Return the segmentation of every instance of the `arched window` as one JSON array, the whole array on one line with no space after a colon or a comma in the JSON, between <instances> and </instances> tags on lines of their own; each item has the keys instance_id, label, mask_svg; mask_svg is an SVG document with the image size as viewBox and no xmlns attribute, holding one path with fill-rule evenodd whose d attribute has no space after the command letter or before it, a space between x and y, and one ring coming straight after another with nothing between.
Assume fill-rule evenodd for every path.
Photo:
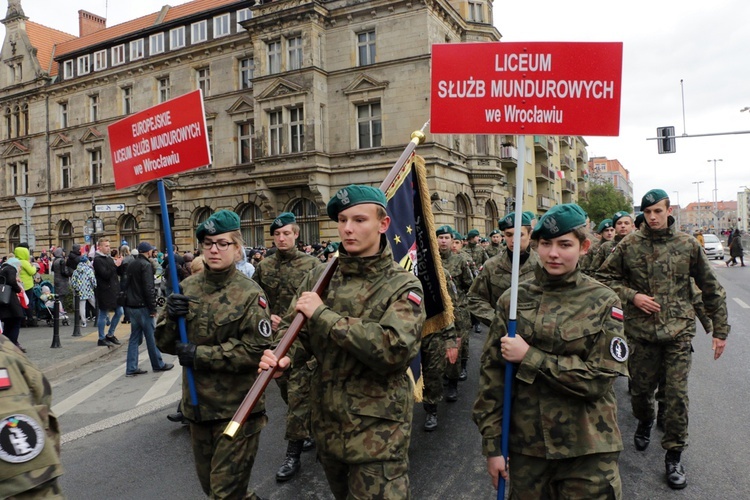
<instances>
[{"instance_id":1,"label":"arched window","mask_svg":"<svg viewBox=\"0 0 750 500\"><path fill-rule=\"evenodd\" d=\"M121 241L125 240L131 249L136 248L139 242L138 222L134 216L128 214L121 217L120 229Z\"/></svg>"},{"instance_id":2,"label":"arched window","mask_svg":"<svg viewBox=\"0 0 750 500\"><path fill-rule=\"evenodd\" d=\"M298 241L307 244L319 243L320 241L318 218L318 209L314 202L308 199L300 198L293 202L289 211L293 213L297 219L297 223L300 227L300 235Z\"/></svg>"},{"instance_id":3,"label":"arched window","mask_svg":"<svg viewBox=\"0 0 750 500\"><path fill-rule=\"evenodd\" d=\"M203 207L198 209L194 212L193 233L195 235L195 231L200 224L205 221L211 216L213 212L209 207ZM200 242L197 242L196 247L197 248Z\"/></svg>"},{"instance_id":4,"label":"arched window","mask_svg":"<svg viewBox=\"0 0 750 500\"><path fill-rule=\"evenodd\" d=\"M498 211L494 201L488 200L485 205L485 213L486 217L485 224L485 235L487 235L496 228L498 217Z\"/></svg>"},{"instance_id":5,"label":"arched window","mask_svg":"<svg viewBox=\"0 0 750 500\"><path fill-rule=\"evenodd\" d=\"M29 109L28 104L24 104L22 108L22 115L23 131L23 135L28 135L29 133Z\"/></svg>"},{"instance_id":6,"label":"arched window","mask_svg":"<svg viewBox=\"0 0 750 500\"><path fill-rule=\"evenodd\" d=\"M71 222L67 220L64 220L59 223L58 236L58 246L63 248L66 252L70 251L74 242L74 238L73 229Z\"/></svg>"},{"instance_id":7,"label":"arched window","mask_svg":"<svg viewBox=\"0 0 750 500\"><path fill-rule=\"evenodd\" d=\"M21 243L20 236L20 226L14 225L9 227L8 231L8 235L9 249L12 253L16 247Z\"/></svg>"},{"instance_id":8,"label":"arched window","mask_svg":"<svg viewBox=\"0 0 750 500\"><path fill-rule=\"evenodd\" d=\"M257 247L264 247L264 227L262 211L259 206L252 204L247 204L240 208L239 214L241 221L241 232L246 246Z\"/></svg>"},{"instance_id":9,"label":"arched window","mask_svg":"<svg viewBox=\"0 0 750 500\"><path fill-rule=\"evenodd\" d=\"M10 107L8 107L5 111L5 138L9 140L12 136L12 115Z\"/></svg>"},{"instance_id":10,"label":"arched window","mask_svg":"<svg viewBox=\"0 0 750 500\"><path fill-rule=\"evenodd\" d=\"M22 128L21 129L20 114L20 107L16 105L13 111L13 118L15 137L17 137L20 135Z\"/></svg>"},{"instance_id":11,"label":"arched window","mask_svg":"<svg viewBox=\"0 0 750 500\"><path fill-rule=\"evenodd\" d=\"M468 234L468 225L469 205L467 201L465 196L459 194L456 198L456 203L455 226L456 230L464 237Z\"/></svg>"}]
</instances>

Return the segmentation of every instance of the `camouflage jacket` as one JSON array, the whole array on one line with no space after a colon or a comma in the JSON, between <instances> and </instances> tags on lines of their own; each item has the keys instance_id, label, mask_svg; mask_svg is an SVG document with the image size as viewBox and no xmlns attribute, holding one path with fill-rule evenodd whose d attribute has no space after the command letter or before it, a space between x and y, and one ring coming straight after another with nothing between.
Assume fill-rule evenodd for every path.
<instances>
[{"instance_id":1,"label":"camouflage jacket","mask_svg":"<svg viewBox=\"0 0 750 500\"><path fill-rule=\"evenodd\" d=\"M49 482L62 475L63 471L60 460L60 432L57 419L50 409L52 402L51 386L41 371L36 368L5 336L0 335L0 368L4 386L10 385L0 391L0 450L6 458L0 458L0 498L8 498L25 492L31 498L49 498Z\"/></svg>"},{"instance_id":2,"label":"camouflage jacket","mask_svg":"<svg viewBox=\"0 0 750 500\"><path fill-rule=\"evenodd\" d=\"M588 275L593 277L609 255L613 250L622 240L625 236L616 235L612 240L602 242L599 246L589 265Z\"/></svg>"},{"instance_id":3,"label":"camouflage jacket","mask_svg":"<svg viewBox=\"0 0 750 500\"><path fill-rule=\"evenodd\" d=\"M455 324L455 316L456 312L454 308L454 322L439 332L445 344L445 349L456 348L457 346L457 332ZM443 266L443 271L446 282L447 291L453 305L457 302L458 290L452 276L447 268Z\"/></svg>"},{"instance_id":4,"label":"camouflage jacket","mask_svg":"<svg viewBox=\"0 0 750 500\"><path fill-rule=\"evenodd\" d=\"M509 444L512 452L549 459L562 459L597 453L613 452L624 449L617 423L617 406L613 385L618 376L627 374L627 349L623 334L622 313L619 300L613 291L576 270L560 279L552 280L542 267L537 267L534 280L519 284L517 332L531 346L518 367L513 386ZM483 436L483 453L488 456L500 455L505 363L500 352L500 339L507 334L507 325L510 306L510 290L502 295L481 356L479 391L473 410L473 418Z\"/></svg>"},{"instance_id":5,"label":"camouflage jacket","mask_svg":"<svg viewBox=\"0 0 750 500\"><path fill-rule=\"evenodd\" d=\"M468 294L469 311L483 323L489 326L494 318L497 302L501 295L511 287L512 275L512 252L505 251L490 259L485 263L478 276L472 284ZM526 259L521 265L519 271L519 283L532 279L536 268L540 265L538 253L530 248Z\"/></svg>"},{"instance_id":6,"label":"camouflage jacket","mask_svg":"<svg viewBox=\"0 0 750 500\"><path fill-rule=\"evenodd\" d=\"M443 267L448 270L457 289L457 299L453 306L465 307L466 303L466 295L470 288L474 278L469 261L466 255L461 255L462 252L456 253L449 250L445 251L440 251L440 255Z\"/></svg>"},{"instance_id":7,"label":"camouflage jacket","mask_svg":"<svg viewBox=\"0 0 750 500\"><path fill-rule=\"evenodd\" d=\"M201 422L230 419L257 377L258 364L263 351L271 347L271 334L270 313L265 295L258 285L231 265L226 271L216 272L207 268L201 273L192 275L181 282L184 294L190 298L190 306L186 321L188 341L197 345L194 366L194 376L198 399ZM163 352L176 355L175 344L180 338L176 322L166 316L166 307L160 315L155 333L158 348ZM195 421L195 416L189 396L187 377L183 376L182 411L189 420ZM254 414L264 412L264 402L262 398L254 410Z\"/></svg>"},{"instance_id":8,"label":"camouflage jacket","mask_svg":"<svg viewBox=\"0 0 750 500\"><path fill-rule=\"evenodd\" d=\"M497 245L490 243L490 244L485 250L488 256L488 259L493 257L497 255L505 250L505 246L501 244Z\"/></svg>"},{"instance_id":9,"label":"camouflage jacket","mask_svg":"<svg viewBox=\"0 0 750 500\"><path fill-rule=\"evenodd\" d=\"M487 259L489 258L484 248L479 244L472 244L470 243L463 247L462 251L468 254L476 266L482 266Z\"/></svg>"},{"instance_id":10,"label":"camouflage jacket","mask_svg":"<svg viewBox=\"0 0 750 500\"><path fill-rule=\"evenodd\" d=\"M579 268L586 274L591 276L592 274L590 270L591 268L591 264L599 248L602 243L602 239L597 239L590 237L591 244L587 253L579 258Z\"/></svg>"},{"instance_id":11,"label":"camouflage jacket","mask_svg":"<svg viewBox=\"0 0 750 500\"><path fill-rule=\"evenodd\" d=\"M691 289L691 276L701 292L706 314L713 322L713 336L725 340L730 330L728 321L725 291L714 273L702 247L696 239L688 234L677 232L671 223L667 229L654 231L644 224L641 229L627 236L617 245L596 274L597 279L617 292L624 305L628 336L652 342L669 340L682 336L692 337L695 333L695 323L694 294ZM662 307L659 313L649 314L634 306L633 299L638 292L652 297Z\"/></svg>"},{"instance_id":12,"label":"camouflage jacket","mask_svg":"<svg viewBox=\"0 0 750 500\"><path fill-rule=\"evenodd\" d=\"M425 317L422 288L418 278L395 263L390 247L386 244L377 256L362 258L349 256L340 248L339 262L328 286L321 296L323 303L307 321L289 352L294 364L301 345L317 359L318 364L312 376L310 395L313 429L319 452L345 463L360 463L406 459L409 446L413 405L413 384L407 372L410 361L415 358L420 348L420 336ZM325 268L311 270L297 292L310 291ZM285 331L294 316L289 313L282 321L280 331Z\"/></svg>"},{"instance_id":13,"label":"camouflage jacket","mask_svg":"<svg viewBox=\"0 0 750 500\"><path fill-rule=\"evenodd\" d=\"M258 265L252 279L261 286L268 299L271 313L280 316L284 316L290 303L294 297L298 287L304 278L307 272L319 265L322 265L321 261L294 248L288 251L278 250L268 257L262 260Z\"/></svg>"}]
</instances>

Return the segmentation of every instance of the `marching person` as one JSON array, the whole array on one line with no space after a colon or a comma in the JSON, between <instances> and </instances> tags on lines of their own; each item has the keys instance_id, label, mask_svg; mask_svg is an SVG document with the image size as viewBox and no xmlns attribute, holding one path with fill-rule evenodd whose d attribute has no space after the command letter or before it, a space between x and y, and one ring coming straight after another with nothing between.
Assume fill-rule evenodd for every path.
<instances>
[{"instance_id":1,"label":"marching person","mask_svg":"<svg viewBox=\"0 0 750 500\"><path fill-rule=\"evenodd\" d=\"M390 223L385 195L379 189L362 185L351 185L339 190L328 203L327 211L330 218L337 222L341 241L338 266L322 296L310 291L324 269L319 267L309 273L301 285L279 330L282 335L295 314L299 311L308 318L289 354L279 361L271 350L264 352L260 367L264 369L278 365L282 370L299 361L295 356L301 345L319 361L311 383L311 410L318 455L335 498L410 498L408 457L413 405L413 383L407 373L408 365L420 349L420 336L425 317L421 284L417 278L396 263L385 235Z\"/></svg>"},{"instance_id":2,"label":"marching person","mask_svg":"<svg viewBox=\"0 0 750 500\"><path fill-rule=\"evenodd\" d=\"M536 269L534 279L518 285L517 335L513 338L507 337L511 290L501 296L482 354L479 390L473 411L473 418L482 436L488 471L496 488L499 475L510 480L510 499L560 498L617 499L622 497L618 458L623 446L617 422L617 405L613 385L618 376L627 375L628 348L623 333L623 315L617 295L610 289L582 273L578 266L579 257L585 253L590 243L585 230L586 214L577 204L555 205L541 217L532 234L538 242L537 250L542 265ZM509 425L509 464L501 454L503 390L511 390L513 403ZM504 365L509 362L518 364L513 386L505 388Z\"/></svg>"},{"instance_id":3,"label":"marching person","mask_svg":"<svg viewBox=\"0 0 750 500\"><path fill-rule=\"evenodd\" d=\"M592 263L596 257L599 247L607 241L614 239L615 232L612 221L612 219L603 219L596 228L596 236L598 239L592 243L586 254L581 258L581 268L584 273L592 276L598 268L593 268Z\"/></svg>"},{"instance_id":4,"label":"marching person","mask_svg":"<svg viewBox=\"0 0 750 500\"><path fill-rule=\"evenodd\" d=\"M183 293L170 295L157 323L156 338L158 348L163 352L178 356L180 364L193 370L199 412L195 410L189 396L188 377L183 374L182 412L189 423L196 469L203 491L212 498L259 498L248 485L258 447L260 432L267 422L263 397L232 441L222 437L224 429L257 377L258 364L263 350L270 347L272 331L266 296L258 285L237 270L234 263L241 257L240 249L244 244L240 231L240 217L233 212L220 209L197 227L196 234L204 253L205 270L182 281ZM185 317L188 343L181 343L176 318Z\"/></svg>"}]
</instances>

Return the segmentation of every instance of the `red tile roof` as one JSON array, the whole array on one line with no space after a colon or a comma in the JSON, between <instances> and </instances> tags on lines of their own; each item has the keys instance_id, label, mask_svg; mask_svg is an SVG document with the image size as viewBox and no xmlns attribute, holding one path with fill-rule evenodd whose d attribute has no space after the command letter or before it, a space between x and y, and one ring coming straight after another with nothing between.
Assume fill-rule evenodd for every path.
<instances>
[{"instance_id":1,"label":"red tile roof","mask_svg":"<svg viewBox=\"0 0 750 500\"><path fill-rule=\"evenodd\" d=\"M32 46L38 50L36 56L43 71L48 71L51 77L58 73L58 66L54 59L54 49L55 45L75 39L75 36L31 21L26 21L26 31Z\"/></svg>"},{"instance_id":2,"label":"red tile roof","mask_svg":"<svg viewBox=\"0 0 750 500\"><path fill-rule=\"evenodd\" d=\"M154 26L161 15L160 11L95 32L89 35L59 44L55 53L55 57L59 57L69 53L77 51L86 47L109 41L118 39L137 32ZM198 13L211 10L226 5L243 3L247 6L252 5L248 2L242 2L238 0L195 0L175 7L166 6L169 10L161 23L166 23Z\"/></svg>"}]
</instances>

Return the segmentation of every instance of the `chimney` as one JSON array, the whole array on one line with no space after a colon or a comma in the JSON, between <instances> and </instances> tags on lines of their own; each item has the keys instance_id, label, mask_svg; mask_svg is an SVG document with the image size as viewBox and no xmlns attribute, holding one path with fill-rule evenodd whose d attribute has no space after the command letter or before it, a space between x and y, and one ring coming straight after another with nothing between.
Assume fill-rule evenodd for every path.
<instances>
[{"instance_id":1,"label":"chimney","mask_svg":"<svg viewBox=\"0 0 750 500\"><path fill-rule=\"evenodd\" d=\"M83 10L79 10L79 37L83 37L102 30L106 28L106 18L101 17L92 13Z\"/></svg>"}]
</instances>

